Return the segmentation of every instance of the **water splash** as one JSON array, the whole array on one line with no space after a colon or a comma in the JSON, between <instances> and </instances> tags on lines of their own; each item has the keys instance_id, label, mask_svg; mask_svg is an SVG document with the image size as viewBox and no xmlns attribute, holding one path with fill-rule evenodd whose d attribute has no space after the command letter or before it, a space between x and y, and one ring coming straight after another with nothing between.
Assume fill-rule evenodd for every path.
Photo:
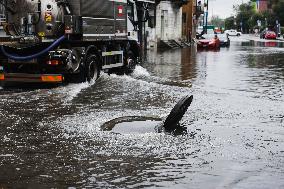
<instances>
[{"instance_id":1,"label":"water splash","mask_svg":"<svg viewBox=\"0 0 284 189\"><path fill-rule=\"evenodd\" d=\"M137 66L134 71L132 75L131 76L136 79L141 80L148 82L151 82L159 84L172 86L187 87L191 87L192 85L190 81L177 81L161 77L153 76L148 72L146 68L144 68L141 66Z\"/></svg>"},{"instance_id":2,"label":"water splash","mask_svg":"<svg viewBox=\"0 0 284 189\"><path fill-rule=\"evenodd\" d=\"M92 80L91 82L87 82L76 84L69 84L66 86L58 87L60 88L56 89L58 93L62 94L63 95L61 99L62 99L64 103L66 103L70 102L80 94L83 90L93 86L94 84L95 86L96 81Z\"/></svg>"},{"instance_id":3,"label":"water splash","mask_svg":"<svg viewBox=\"0 0 284 189\"><path fill-rule=\"evenodd\" d=\"M152 75L146 70L148 69L146 69L141 66L136 66L136 67L133 73L132 72L133 77L139 77L143 76L146 77L144 76L148 77Z\"/></svg>"}]
</instances>

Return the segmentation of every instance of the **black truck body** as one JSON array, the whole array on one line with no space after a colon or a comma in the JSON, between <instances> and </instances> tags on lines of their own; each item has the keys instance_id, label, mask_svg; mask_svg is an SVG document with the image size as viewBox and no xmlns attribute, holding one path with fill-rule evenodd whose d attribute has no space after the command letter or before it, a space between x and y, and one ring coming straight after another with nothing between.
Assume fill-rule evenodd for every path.
<instances>
[{"instance_id":1,"label":"black truck body","mask_svg":"<svg viewBox=\"0 0 284 189\"><path fill-rule=\"evenodd\" d=\"M154 3L154 1L144 0L0 0L1 5L5 8L6 21L2 24L7 36L0 36L0 82L3 84L11 82L30 82L61 83L65 81L78 82L90 81L99 77L100 71L111 72L127 73L132 72L140 57L140 47L138 41L128 36L128 32L127 19L130 19L132 24L139 25L139 22L145 22L148 18L141 18L137 17L137 10L147 13L146 5Z\"/></svg>"}]
</instances>

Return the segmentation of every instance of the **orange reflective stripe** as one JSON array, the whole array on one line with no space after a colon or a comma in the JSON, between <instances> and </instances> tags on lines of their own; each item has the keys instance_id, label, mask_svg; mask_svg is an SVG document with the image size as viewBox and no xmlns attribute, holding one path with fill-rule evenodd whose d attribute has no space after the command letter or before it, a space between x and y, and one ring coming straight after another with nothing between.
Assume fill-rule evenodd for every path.
<instances>
[{"instance_id":1,"label":"orange reflective stripe","mask_svg":"<svg viewBox=\"0 0 284 189\"><path fill-rule=\"evenodd\" d=\"M59 82L63 81L63 77L58 75L56 76L47 75L43 75L42 77L41 75L41 80L44 82Z\"/></svg>"},{"instance_id":2,"label":"orange reflective stripe","mask_svg":"<svg viewBox=\"0 0 284 189\"><path fill-rule=\"evenodd\" d=\"M4 80L5 78L4 74L0 74L0 80Z\"/></svg>"}]
</instances>

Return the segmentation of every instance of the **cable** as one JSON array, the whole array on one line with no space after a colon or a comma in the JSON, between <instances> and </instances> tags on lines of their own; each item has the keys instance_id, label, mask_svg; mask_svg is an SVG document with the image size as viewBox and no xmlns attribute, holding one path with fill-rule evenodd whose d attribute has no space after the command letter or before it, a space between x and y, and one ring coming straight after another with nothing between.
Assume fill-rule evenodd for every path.
<instances>
[{"instance_id":1,"label":"cable","mask_svg":"<svg viewBox=\"0 0 284 189\"><path fill-rule=\"evenodd\" d=\"M58 39L48 47L40 52L37 53L32 55L24 56L19 56L11 54L8 53L5 49L3 45L1 46L1 50L4 55L9 58L13 60L20 61L25 61L37 58L45 54L49 51L53 49L57 46L63 41L67 38L64 36L62 36Z\"/></svg>"}]
</instances>

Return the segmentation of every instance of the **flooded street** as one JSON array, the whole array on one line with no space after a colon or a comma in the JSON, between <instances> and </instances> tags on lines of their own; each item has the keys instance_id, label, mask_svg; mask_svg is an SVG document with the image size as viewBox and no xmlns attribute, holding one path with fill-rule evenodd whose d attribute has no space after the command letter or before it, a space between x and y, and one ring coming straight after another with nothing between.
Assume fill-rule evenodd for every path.
<instances>
[{"instance_id":1,"label":"flooded street","mask_svg":"<svg viewBox=\"0 0 284 189\"><path fill-rule=\"evenodd\" d=\"M156 188L247 188L284 188L284 50L282 42L255 42L237 39L232 39L231 48L223 48L219 51L198 51L194 48L179 49L162 52L148 52L148 57L145 63L137 67L131 76L123 76L103 74L96 83L71 84L49 89L0 89L0 188ZM137 116L165 118L179 99L186 95L194 95L194 100L180 123L187 128L187 134L175 136L169 134L156 132L153 128L159 121L150 122L146 125L134 123L121 132L100 130L103 124L116 118L127 116Z\"/></svg>"}]
</instances>

